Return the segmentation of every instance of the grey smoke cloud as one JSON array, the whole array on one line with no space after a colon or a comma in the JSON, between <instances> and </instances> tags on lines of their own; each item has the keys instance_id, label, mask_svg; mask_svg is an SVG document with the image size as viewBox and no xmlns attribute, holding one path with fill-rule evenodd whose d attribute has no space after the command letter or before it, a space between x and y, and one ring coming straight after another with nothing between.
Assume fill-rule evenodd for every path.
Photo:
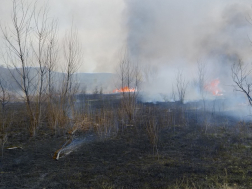
<instances>
[{"instance_id":1,"label":"grey smoke cloud","mask_svg":"<svg viewBox=\"0 0 252 189\"><path fill-rule=\"evenodd\" d=\"M189 63L215 52L216 51L225 51L228 53L236 53L241 54L244 56L248 54L247 50L249 46L249 41L248 37L251 28L246 19L251 11L249 1L208 1L196 0L186 1L158 0L154 1L148 0L126 0L127 8L127 21L128 33L127 42L132 55L137 57L156 61L155 60L164 58L167 61L177 59L186 59Z\"/></svg>"},{"instance_id":2,"label":"grey smoke cloud","mask_svg":"<svg viewBox=\"0 0 252 189\"><path fill-rule=\"evenodd\" d=\"M224 71L218 66L229 64L233 59L241 58L246 61L250 60L251 48L249 37L252 38L251 31L251 26L247 20L252 13L251 4L249 0L185 0L176 1L172 0L93 0L51 0L47 2L50 8L50 14L54 17L58 19L60 37L64 34L65 30L70 27L72 20L79 31L81 42L83 46L84 61L80 71L87 72L114 72L118 64L118 55L126 45L133 59L143 65L151 65L161 72L157 71L159 77L172 74L162 73L167 70L181 68L185 70L192 69L187 67L193 67L198 60L207 62L212 65L217 66L214 70L221 70L211 72L220 72ZM10 0L1 0L0 13L1 23L9 23L10 14L12 4ZM33 2L33 0L25 0L25 2ZM38 1L42 5L45 1Z\"/></svg>"},{"instance_id":3,"label":"grey smoke cloud","mask_svg":"<svg viewBox=\"0 0 252 189\"><path fill-rule=\"evenodd\" d=\"M252 12L251 6L251 2L247 1L229 0L215 0L211 1L203 0L182 0L178 1L166 0L157 0L153 1L149 0L125 0L127 8L125 14L127 30L127 46L132 58L139 62L144 66L151 66L157 69L157 75L151 83L147 83L144 87L146 91L158 93L170 93L172 88L175 83L176 74L178 69L183 70L185 77L189 82L195 80L197 76L197 62L205 62L207 65L207 79L220 79L225 90L234 90L229 86L233 84L231 79L230 68L232 64L239 59L243 59L246 63L251 60L251 25L248 21ZM192 86L189 90L189 98L191 99L197 95Z\"/></svg>"}]
</instances>

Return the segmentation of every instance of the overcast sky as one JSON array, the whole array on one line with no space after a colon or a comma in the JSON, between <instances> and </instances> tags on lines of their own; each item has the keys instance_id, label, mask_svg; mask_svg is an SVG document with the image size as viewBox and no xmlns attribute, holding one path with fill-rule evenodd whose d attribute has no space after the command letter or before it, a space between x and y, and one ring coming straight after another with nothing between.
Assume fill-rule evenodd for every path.
<instances>
[{"instance_id":1,"label":"overcast sky","mask_svg":"<svg viewBox=\"0 0 252 189\"><path fill-rule=\"evenodd\" d=\"M235 56L246 60L250 59L251 49L249 38L252 32L251 26L248 21L251 14L252 16L251 1L247 0L150 0L48 0L51 15L59 20L59 32L63 34L65 30L70 28L72 18L79 32L83 48L84 60L80 70L84 72L114 72L118 62L118 56L126 47L134 60L146 65L147 64L158 67L157 65L166 66L182 66L195 64L196 60L210 61L212 57L218 57L213 59L216 65L223 57ZM0 13L1 24L8 24L11 12L12 0L1 0ZM39 4L44 1L39 0Z\"/></svg>"}]
</instances>

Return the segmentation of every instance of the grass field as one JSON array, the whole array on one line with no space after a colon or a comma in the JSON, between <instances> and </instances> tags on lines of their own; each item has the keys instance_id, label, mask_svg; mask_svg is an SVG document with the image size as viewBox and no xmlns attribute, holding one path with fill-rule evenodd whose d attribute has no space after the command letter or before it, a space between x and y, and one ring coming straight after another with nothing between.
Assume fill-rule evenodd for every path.
<instances>
[{"instance_id":1,"label":"grass field","mask_svg":"<svg viewBox=\"0 0 252 189\"><path fill-rule=\"evenodd\" d=\"M76 131L74 139L89 137L92 133L93 139L85 142L71 153L62 157L57 161L53 159L54 152L62 146L67 139L67 134L56 134L46 124L40 128L36 137L29 137L27 130L25 119L21 119L13 124L8 136L8 141L5 145L3 157L0 166L0 188L125 188L218 188L252 188L252 152L251 148L252 136L252 125L248 122L240 122L230 117L222 115L214 115L210 112L204 112L209 118L209 123L197 121L202 112L194 110L184 110L183 116L178 116L182 113L177 110L170 110L162 104L141 104L138 117L131 124L126 125L115 134L104 138L100 136L95 127L90 127L88 131ZM162 125L155 130L157 139L155 144L151 138L150 132L146 127L153 126L146 124L146 120L155 120L156 125ZM15 149L6 149L13 146L22 147ZM175 112L173 116L168 116L171 112ZM145 113L151 109L152 113Z\"/></svg>"}]
</instances>

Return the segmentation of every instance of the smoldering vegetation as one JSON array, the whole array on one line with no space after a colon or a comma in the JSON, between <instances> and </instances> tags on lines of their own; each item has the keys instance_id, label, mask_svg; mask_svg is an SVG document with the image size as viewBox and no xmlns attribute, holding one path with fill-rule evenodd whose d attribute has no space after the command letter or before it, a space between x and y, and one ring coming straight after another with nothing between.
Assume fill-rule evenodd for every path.
<instances>
[{"instance_id":1,"label":"smoldering vegetation","mask_svg":"<svg viewBox=\"0 0 252 189\"><path fill-rule=\"evenodd\" d=\"M251 188L252 161L251 143L252 139L251 110L252 103L251 92L251 66L246 63L250 60L249 43L246 33L250 27L243 15L249 14L248 8L242 3L237 4L233 2L227 6L217 2L203 4L198 1L197 17L194 5L186 6L186 0L180 3L159 0L155 1L125 1L126 8L123 14L125 31L127 29L126 46L117 58L115 74L88 74L78 73L83 60L83 53L80 42L80 33L73 26L66 31L62 43L56 21L50 17L48 7L14 0L10 25L1 26L4 44L2 60L6 65L0 69L0 141L1 146L0 183L1 188L175 188ZM191 18L196 20L190 23L185 22ZM176 14L181 11L185 14Z\"/></svg>"},{"instance_id":2,"label":"smoldering vegetation","mask_svg":"<svg viewBox=\"0 0 252 189\"><path fill-rule=\"evenodd\" d=\"M251 181L250 177L251 161L251 123L231 116L222 109L226 99L218 98L206 102L206 107L212 107L204 109L201 101L182 104L178 102L170 102L144 103L136 99L133 93L121 93L119 94L92 94L76 95L76 112L63 116L58 108L56 112L63 117L58 117L58 124L54 125L53 114L48 103L41 105L45 110L35 136L30 137L29 126L29 116L25 110L25 103L9 103L6 107L6 114L5 131L7 138L2 147L1 171L1 186L6 188L21 187L73 187L116 188L120 187L131 188L205 188L250 187ZM15 175L15 183L11 178ZM136 103L129 99L135 99Z\"/></svg>"}]
</instances>

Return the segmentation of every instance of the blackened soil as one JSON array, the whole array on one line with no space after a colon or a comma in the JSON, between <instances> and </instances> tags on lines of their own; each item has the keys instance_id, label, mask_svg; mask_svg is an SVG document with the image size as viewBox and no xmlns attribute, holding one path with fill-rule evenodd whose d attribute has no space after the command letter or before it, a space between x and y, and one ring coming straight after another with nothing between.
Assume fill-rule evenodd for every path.
<instances>
[{"instance_id":1,"label":"blackened soil","mask_svg":"<svg viewBox=\"0 0 252 189\"><path fill-rule=\"evenodd\" d=\"M153 149L144 130L129 127L115 138L84 144L77 150L57 161L53 159L53 154L66 141L65 137L46 136L33 138L21 143L22 149L4 150L4 156L1 160L0 169L0 188L113 188L184 188L188 187L201 188L220 188L226 184L230 186L236 187L252 188L252 154L251 145L252 137L246 132L239 130L220 128L209 128L206 134L202 127L175 126L163 129L160 133L160 138L158 148L158 155L155 149L153 154Z\"/></svg>"}]
</instances>

